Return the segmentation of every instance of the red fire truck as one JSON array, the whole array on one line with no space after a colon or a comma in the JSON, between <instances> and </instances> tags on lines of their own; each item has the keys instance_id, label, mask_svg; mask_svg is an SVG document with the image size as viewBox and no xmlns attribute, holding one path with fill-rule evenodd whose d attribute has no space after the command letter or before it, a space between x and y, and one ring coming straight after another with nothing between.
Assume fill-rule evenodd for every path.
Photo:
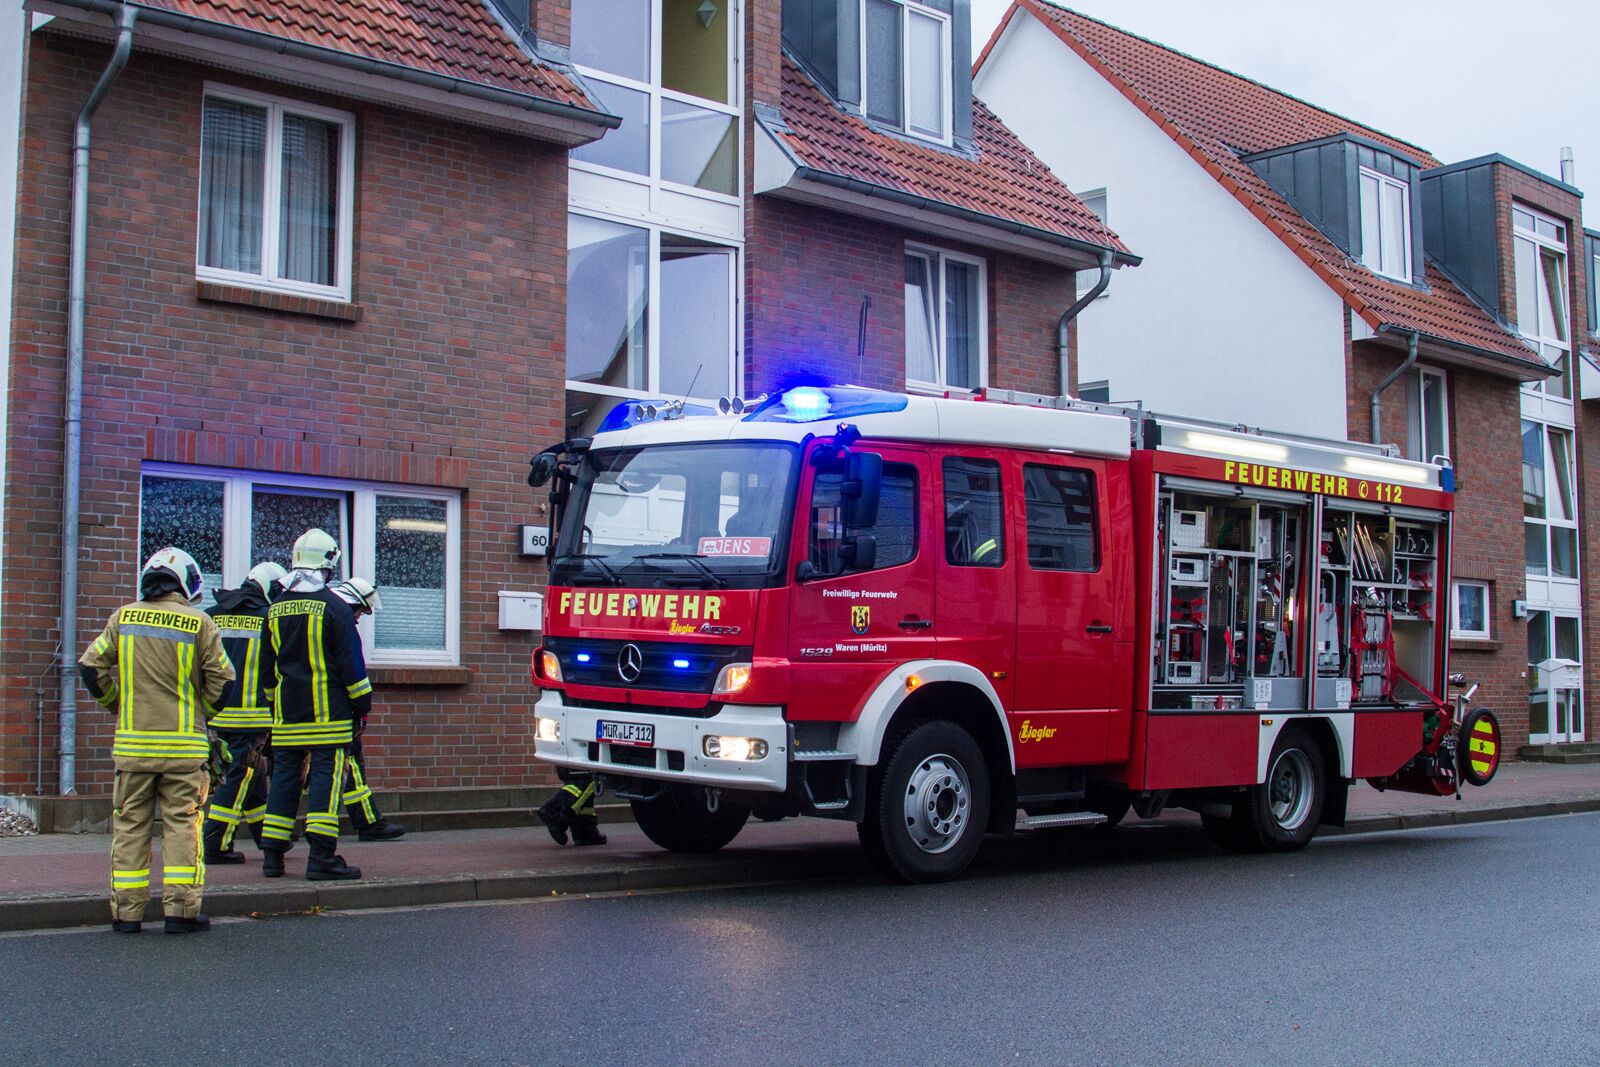
<instances>
[{"instance_id":1,"label":"red fire truck","mask_svg":"<svg viewBox=\"0 0 1600 1067\"><path fill-rule=\"evenodd\" d=\"M642 831L666 849L709 852L731 842L749 817L816 816L856 821L864 850L889 877L907 882L953 878L970 863L985 834L1156 817L1166 806L1198 811L1210 836L1229 850L1301 849L1321 824L1342 824L1350 783L1445 796L1493 777L1501 751L1495 716L1448 694L1447 654L1453 471L1447 466L1407 461L1380 447L1270 433L1057 398L908 396L851 387L806 387L704 413L671 402L624 404L589 438L565 442L534 457L529 484L551 486L553 547L541 646L534 655L537 755L566 774L593 774L632 805Z\"/></svg>"}]
</instances>

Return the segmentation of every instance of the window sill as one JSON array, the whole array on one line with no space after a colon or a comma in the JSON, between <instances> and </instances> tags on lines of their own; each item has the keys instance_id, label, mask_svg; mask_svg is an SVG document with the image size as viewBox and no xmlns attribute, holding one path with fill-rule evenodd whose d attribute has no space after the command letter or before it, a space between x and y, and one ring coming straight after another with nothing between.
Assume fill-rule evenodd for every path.
<instances>
[{"instance_id":1,"label":"window sill","mask_svg":"<svg viewBox=\"0 0 1600 1067\"><path fill-rule=\"evenodd\" d=\"M200 301L235 304L291 313L351 322L361 321L363 313L362 305L307 296L276 292L203 280L196 280L196 296Z\"/></svg>"},{"instance_id":2,"label":"window sill","mask_svg":"<svg viewBox=\"0 0 1600 1067\"><path fill-rule=\"evenodd\" d=\"M473 671L470 667L454 666L391 666L371 665L368 669L368 675L374 686L436 686L447 687L469 685L473 679Z\"/></svg>"},{"instance_id":3,"label":"window sill","mask_svg":"<svg viewBox=\"0 0 1600 1067\"><path fill-rule=\"evenodd\" d=\"M1450 652L1479 652L1492 653L1500 651L1503 646L1503 642L1492 638L1474 637L1467 637L1452 635L1450 639Z\"/></svg>"}]
</instances>

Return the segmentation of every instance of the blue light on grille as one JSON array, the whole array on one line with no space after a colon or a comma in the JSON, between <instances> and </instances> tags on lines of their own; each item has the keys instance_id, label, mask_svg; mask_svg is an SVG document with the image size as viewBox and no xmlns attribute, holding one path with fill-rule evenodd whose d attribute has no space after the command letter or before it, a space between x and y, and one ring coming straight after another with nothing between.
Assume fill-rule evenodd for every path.
<instances>
[{"instance_id":1,"label":"blue light on grille","mask_svg":"<svg viewBox=\"0 0 1600 1067\"><path fill-rule=\"evenodd\" d=\"M576 661L582 663L590 663L592 656L588 653L584 652L576 653Z\"/></svg>"},{"instance_id":2,"label":"blue light on grille","mask_svg":"<svg viewBox=\"0 0 1600 1067\"><path fill-rule=\"evenodd\" d=\"M676 658L672 662L673 667L677 669L688 669L690 665L690 660L682 658Z\"/></svg>"}]
</instances>

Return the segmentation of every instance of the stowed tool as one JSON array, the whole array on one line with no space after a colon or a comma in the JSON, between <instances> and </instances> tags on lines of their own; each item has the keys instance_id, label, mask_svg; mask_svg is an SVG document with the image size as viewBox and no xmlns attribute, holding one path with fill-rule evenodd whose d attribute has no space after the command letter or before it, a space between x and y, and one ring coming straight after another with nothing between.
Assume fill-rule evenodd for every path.
<instances>
[{"instance_id":1,"label":"stowed tool","mask_svg":"<svg viewBox=\"0 0 1600 1067\"><path fill-rule=\"evenodd\" d=\"M1501 760L1502 734L1497 717L1489 709L1480 708L1469 710L1467 706L1478 688L1477 683L1465 689L1465 677L1459 674L1450 675L1450 685L1458 690L1453 703L1447 703L1430 693L1402 670L1395 666L1395 674L1418 690L1435 707L1423 717L1424 746L1422 750L1396 774L1387 778L1369 778L1368 783L1381 791L1388 790L1442 796L1459 795L1462 782L1476 787L1487 785L1495 775Z\"/></svg>"}]
</instances>

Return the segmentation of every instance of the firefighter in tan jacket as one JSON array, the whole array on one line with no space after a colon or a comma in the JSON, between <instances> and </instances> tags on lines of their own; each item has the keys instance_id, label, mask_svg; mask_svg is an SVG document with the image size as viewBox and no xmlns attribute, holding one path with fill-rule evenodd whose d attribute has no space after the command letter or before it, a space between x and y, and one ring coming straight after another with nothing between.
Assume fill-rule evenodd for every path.
<instances>
[{"instance_id":1,"label":"firefighter in tan jacket","mask_svg":"<svg viewBox=\"0 0 1600 1067\"><path fill-rule=\"evenodd\" d=\"M113 752L116 774L113 802L111 857L112 929L126 934L139 932L149 897L152 823L156 805L160 804L163 826L163 902L167 934L207 930L210 920L199 912L205 875L200 821L209 779L206 765L210 747L206 723L225 687L235 676L214 621L195 606L203 590L199 567L186 552L166 547L149 558L141 573L140 600L120 607L79 661L84 684L101 705L118 713Z\"/></svg>"}]
</instances>

